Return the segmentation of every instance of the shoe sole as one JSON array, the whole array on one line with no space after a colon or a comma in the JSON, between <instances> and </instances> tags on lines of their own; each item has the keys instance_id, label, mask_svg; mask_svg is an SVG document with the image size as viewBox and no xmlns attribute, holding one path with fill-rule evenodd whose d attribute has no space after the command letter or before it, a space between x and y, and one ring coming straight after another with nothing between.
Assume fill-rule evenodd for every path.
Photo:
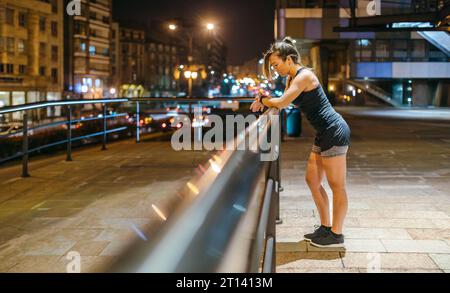
<instances>
[{"instance_id":1,"label":"shoe sole","mask_svg":"<svg viewBox=\"0 0 450 293\"><path fill-rule=\"evenodd\" d=\"M310 244L315 247L322 248L345 248L345 245L343 243L341 244L322 245L315 243L311 241L310 240Z\"/></svg>"},{"instance_id":2,"label":"shoe sole","mask_svg":"<svg viewBox=\"0 0 450 293\"><path fill-rule=\"evenodd\" d=\"M311 239L305 238L304 239L305 241L309 242L313 241Z\"/></svg>"}]
</instances>

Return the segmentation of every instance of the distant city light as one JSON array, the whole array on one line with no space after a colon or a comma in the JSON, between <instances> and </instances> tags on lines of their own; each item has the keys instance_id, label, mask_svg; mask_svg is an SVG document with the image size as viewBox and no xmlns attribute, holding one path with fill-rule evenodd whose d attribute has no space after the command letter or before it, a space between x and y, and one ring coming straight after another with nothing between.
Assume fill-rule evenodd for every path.
<instances>
[{"instance_id":1,"label":"distant city light","mask_svg":"<svg viewBox=\"0 0 450 293\"><path fill-rule=\"evenodd\" d=\"M184 65L180 65L179 67L180 69L184 69Z\"/></svg>"},{"instance_id":2,"label":"distant city light","mask_svg":"<svg viewBox=\"0 0 450 293\"><path fill-rule=\"evenodd\" d=\"M227 78L223 81L228 84L229 83L229 79Z\"/></svg>"},{"instance_id":3,"label":"distant city light","mask_svg":"<svg viewBox=\"0 0 450 293\"><path fill-rule=\"evenodd\" d=\"M169 27L169 29L173 31L177 29L177 26L174 24L170 24Z\"/></svg>"},{"instance_id":4,"label":"distant city light","mask_svg":"<svg viewBox=\"0 0 450 293\"><path fill-rule=\"evenodd\" d=\"M215 29L215 25L211 23L208 23L207 25L207 29L210 31L214 30Z\"/></svg>"},{"instance_id":5,"label":"distant city light","mask_svg":"<svg viewBox=\"0 0 450 293\"><path fill-rule=\"evenodd\" d=\"M84 85L81 87L82 94L83 93L87 93L88 91L88 86Z\"/></svg>"},{"instance_id":6,"label":"distant city light","mask_svg":"<svg viewBox=\"0 0 450 293\"><path fill-rule=\"evenodd\" d=\"M191 75L192 79L197 79L198 75L198 72L192 72Z\"/></svg>"},{"instance_id":7,"label":"distant city light","mask_svg":"<svg viewBox=\"0 0 450 293\"><path fill-rule=\"evenodd\" d=\"M214 75L215 73L215 71L211 71L211 75Z\"/></svg>"},{"instance_id":8,"label":"distant city light","mask_svg":"<svg viewBox=\"0 0 450 293\"><path fill-rule=\"evenodd\" d=\"M190 79L191 78L192 72L190 71L186 71L185 70L184 75L186 79Z\"/></svg>"},{"instance_id":9,"label":"distant city light","mask_svg":"<svg viewBox=\"0 0 450 293\"><path fill-rule=\"evenodd\" d=\"M111 88L110 90L110 94L112 95L116 94L116 89L115 88Z\"/></svg>"},{"instance_id":10,"label":"distant city light","mask_svg":"<svg viewBox=\"0 0 450 293\"><path fill-rule=\"evenodd\" d=\"M263 65L262 64L265 62L263 61L265 60L261 59L259 60L259 64Z\"/></svg>"}]
</instances>

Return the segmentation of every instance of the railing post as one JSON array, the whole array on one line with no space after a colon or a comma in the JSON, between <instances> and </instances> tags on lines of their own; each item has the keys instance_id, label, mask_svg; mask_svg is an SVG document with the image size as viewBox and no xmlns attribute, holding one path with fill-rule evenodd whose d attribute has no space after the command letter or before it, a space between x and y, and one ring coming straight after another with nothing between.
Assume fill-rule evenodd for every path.
<instances>
[{"instance_id":1,"label":"railing post","mask_svg":"<svg viewBox=\"0 0 450 293\"><path fill-rule=\"evenodd\" d=\"M102 146L102 150L106 150L107 131L107 125L106 108L106 104L103 104L103 133Z\"/></svg>"},{"instance_id":2,"label":"railing post","mask_svg":"<svg viewBox=\"0 0 450 293\"><path fill-rule=\"evenodd\" d=\"M140 143L140 104L138 100L136 103L136 135L136 143Z\"/></svg>"},{"instance_id":3,"label":"railing post","mask_svg":"<svg viewBox=\"0 0 450 293\"><path fill-rule=\"evenodd\" d=\"M275 203L276 220L276 224L282 224L283 222L281 218L280 217L280 194L283 190L281 183L280 165L281 159L281 145L283 140L282 139L282 121L281 117L282 111L280 111L280 117L279 130L280 134L278 137L279 140L276 142L277 154L277 159L273 162L274 166L273 171L273 179L275 183L274 199Z\"/></svg>"},{"instance_id":4,"label":"railing post","mask_svg":"<svg viewBox=\"0 0 450 293\"><path fill-rule=\"evenodd\" d=\"M23 128L22 149L22 176L23 178L30 177L28 170L29 153L28 152L28 115L26 111L25 111L23 115Z\"/></svg>"},{"instance_id":5,"label":"railing post","mask_svg":"<svg viewBox=\"0 0 450 293\"><path fill-rule=\"evenodd\" d=\"M278 214L277 208L277 203L276 199L278 194L277 189L277 182L275 182L275 185L273 189L272 187L272 193L270 207L268 223L266 234L269 241L271 241L272 245L271 273L276 273L276 225L278 220L276 218Z\"/></svg>"},{"instance_id":6,"label":"railing post","mask_svg":"<svg viewBox=\"0 0 450 293\"><path fill-rule=\"evenodd\" d=\"M72 110L70 104L67 108L68 111L67 116L68 122L67 127L67 153L66 160L67 162L71 162L72 160L72 128L71 130L72 122Z\"/></svg>"}]
</instances>

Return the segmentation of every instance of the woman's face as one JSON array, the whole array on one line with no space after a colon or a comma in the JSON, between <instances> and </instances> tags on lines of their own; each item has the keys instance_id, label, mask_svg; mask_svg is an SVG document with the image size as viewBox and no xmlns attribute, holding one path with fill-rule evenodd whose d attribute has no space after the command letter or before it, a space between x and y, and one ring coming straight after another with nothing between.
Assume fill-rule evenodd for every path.
<instances>
[{"instance_id":1,"label":"woman's face","mask_svg":"<svg viewBox=\"0 0 450 293\"><path fill-rule=\"evenodd\" d=\"M289 71L289 67L287 63L288 60L287 59L285 63L277 54L272 54L269 59L271 67L273 68L273 70L277 72L280 76L284 77L288 75Z\"/></svg>"}]
</instances>

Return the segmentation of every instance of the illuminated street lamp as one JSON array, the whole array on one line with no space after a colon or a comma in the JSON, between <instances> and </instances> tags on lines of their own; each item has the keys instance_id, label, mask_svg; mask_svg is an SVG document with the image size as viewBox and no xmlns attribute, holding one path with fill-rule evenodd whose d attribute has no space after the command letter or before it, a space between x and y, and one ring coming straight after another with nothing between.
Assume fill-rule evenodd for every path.
<instances>
[{"instance_id":1,"label":"illuminated street lamp","mask_svg":"<svg viewBox=\"0 0 450 293\"><path fill-rule=\"evenodd\" d=\"M177 28L178 27L174 24L169 24L168 28L173 31L175 31Z\"/></svg>"},{"instance_id":2,"label":"illuminated street lamp","mask_svg":"<svg viewBox=\"0 0 450 293\"><path fill-rule=\"evenodd\" d=\"M208 29L206 30L213 31L215 29L215 25L211 23L208 23L206 27Z\"/></svg>"}]
</instances>

